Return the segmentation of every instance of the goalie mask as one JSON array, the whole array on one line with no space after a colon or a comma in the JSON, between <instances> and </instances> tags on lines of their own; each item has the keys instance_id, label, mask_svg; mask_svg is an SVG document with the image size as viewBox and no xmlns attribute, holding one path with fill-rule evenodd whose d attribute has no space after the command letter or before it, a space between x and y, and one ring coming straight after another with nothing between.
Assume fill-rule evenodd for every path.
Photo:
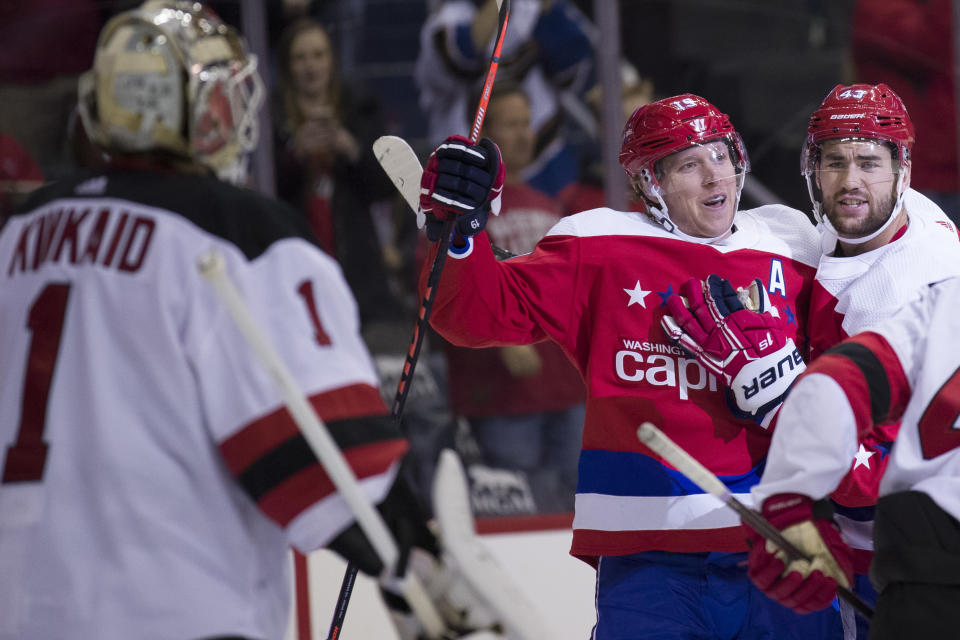
<instances>
[{"instance_id":1,"label":"goalie mask","mask_svg":"<svg viewBox=\"0 0 960 640\"><path fill-rule=\"evenodd\" d=\"M862 244L878 236L896 219L902 208L903 196L909 185L909 172L914 134L913 126L905 106L897 94L885 84L855 84L850 86L838 85L830 92L810 118L807 137L801 152L801 172L806 180L815 218L830 232L850 244ZM858 179L865 187L890 182L889 210L884 219L877 220L878 228L866 232L841 235L828 217L824 202L823 181L831 172L850 171L850 164L856 164L861 174ZM854 151L849 152L852 163L843 158L832 161L824 158L825 143L834 142L826 146L835 148L841 143L853 143ZM880 162L865 159L880 157ZM887 167L887 150L891 161Z\"/></svg>"},{"instance_id":2,"label":"goalie mask","mask_svg":"<svg viewBox=\"0 0 960 640\"><path fill-rule=\"evenodd\" d=\"M93 68L81 77L79 85L79 110L89 137L106 150L124 153L163 152L212 169L221 179L240 183L246 176L244 155L254 149L258 138L257 117L263 96L262 82L257 72L257 57L249 53L240 34L199 2L149 0L138 8L118 14L105 25L99 37Z\"/></svg>"},{"instance_id":3,"label":"goalie mask","mask_svg":"<svg viewBox=\"0 0 960 640\"><path fill-rule=\"evenodd\" d=\"M650 103L637 109L625 125L619 157L620 163L643 198L644 212L670 232L689 240L702 243L713 241L725 235L729 227L721 234L710 238L694 237L682 232L671 217L663 197L665 193L661 181L660 162L666 157L689 148L719 141L726 145L737 181L736 198L738 206L745 176L751 166L741 138L731 123L729 117L703 98L690 94L684 94Z\"/></svg>"}]
</instances>

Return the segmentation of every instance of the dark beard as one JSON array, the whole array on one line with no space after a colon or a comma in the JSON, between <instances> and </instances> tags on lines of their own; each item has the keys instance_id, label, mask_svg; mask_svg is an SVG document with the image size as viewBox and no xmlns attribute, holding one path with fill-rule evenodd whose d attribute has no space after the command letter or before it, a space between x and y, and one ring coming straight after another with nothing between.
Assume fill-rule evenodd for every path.
<instances>
[{"instance_id":1,"label":"dark beard","mask_svg":"<svg viewBox=\"0 0 960 640\"><path fill-rule=\"evenodd\" d=\"M865 219L857 221L852 220L841 222L835 219L833 205L824 203L825 215L839 235L843 237L856 238L867 236L877 231L886 223L893 209L895 202L895 194L890 194L879 201L875 206L871 205L869 213Z\"/></svg>"}]
</instances>

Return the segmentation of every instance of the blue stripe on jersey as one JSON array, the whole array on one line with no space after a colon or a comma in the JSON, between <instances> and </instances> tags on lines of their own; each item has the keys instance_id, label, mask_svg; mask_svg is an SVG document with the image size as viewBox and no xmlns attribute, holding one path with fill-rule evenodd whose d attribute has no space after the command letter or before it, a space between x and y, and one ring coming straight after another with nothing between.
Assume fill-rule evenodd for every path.
<instances>
[{"instance_id":1,"label":"blue stripe on jersey","mask_svg":"<svg viewBox=\"0 0 960 640\"><path fill-rule=\"evenodd\" d=\"M595 493L617 496L646 496L650 497L679 496L705 493L684 475L641 453L598 450L583 450L579 460L577 493ZM744 474L718 477L734 493L748 493L751 487L758 483L763 470L762 463Z\"/></svg>"}]
</instances>

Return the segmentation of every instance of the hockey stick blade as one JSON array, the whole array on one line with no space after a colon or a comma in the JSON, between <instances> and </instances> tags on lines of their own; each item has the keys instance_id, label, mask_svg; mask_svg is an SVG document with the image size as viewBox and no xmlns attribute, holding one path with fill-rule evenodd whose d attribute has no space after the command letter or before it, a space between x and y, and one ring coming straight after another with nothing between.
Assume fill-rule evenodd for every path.
<instances>
[{"instance_id":1,"label":"hockey stick blade","mask_svg":"<svg viewBox=\"0 0 960 640\"><path fill-rule=\"evenodd\" d=\"M455 566L473 589L502 620L510 640L540 640L557 636L551 633L533 604L497 562L476 533L469 500L468 482L459 456L453 450L445 449L440 454L434 478L432 492L434 512L440 533L440 544L448 563Z\"/></svg>"},{"instance_id":2,"label":"hockey stick blade","mask_svg":"<svg viewBox=\"0 0 960 640\"><path fill-rule=\"evenodd\" d=\"M781 532L759 513L740 502L716 476L654 425L645 421L638 429L637 434L639 440L707 493L715 496L740 515L742 520L763 536L781 548L791 560L803 559L809 562L810 558L784 537ZM861 615L868 620L873 616L873 609L851 590L838 585L838 595L852 606Z\"/></svg>"},{"instance_id":3,"label":"hockey stick blade","mask_svg":"<svg viewBox=\"0 0 960 640\"><path fill-rule=\"evenodd\" d=\"M422 228L421 215L419 208L420 185L423 169L418 157L408 143L401 137L389 135L377 138L372 145L376 159L408 205L418 216L418 228Z\"/></svg>"}]
</instances>

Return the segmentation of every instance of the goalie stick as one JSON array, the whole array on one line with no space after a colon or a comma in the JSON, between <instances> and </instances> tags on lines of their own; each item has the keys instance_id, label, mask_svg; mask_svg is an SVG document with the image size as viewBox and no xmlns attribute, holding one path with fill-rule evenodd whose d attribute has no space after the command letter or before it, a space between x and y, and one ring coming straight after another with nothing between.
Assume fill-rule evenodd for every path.
<instances>
[{"instance_id":1,"label":"goalie stick","mask_svg":"<svg viewBox=\"0 0 960 640\"><path fill-rule=\"evenodd\" d=\"M223 256L214 250L200 256L197 261L198 270L212 286L248 344L281 393L284 403L311 449L320 461L337 490L346 502L359 525L382 561L386 572L394 571L399 555L397 545L385 522L361 488L359 482L324 424L299 388L294 378L252 316L246 304L227 275ZM419 580L409 573L400 580L401 591L430 638L440 638L446 626Z\"/></svg>"},{"instance_id":2,"label":"goalie stick","mask_svg":"<svg viewBox=\"0 0 960 640\"><path fill-rule=\"evenodd\" d=\"M734 497L720 479L649 421L638 427L637 436L642 443L659 455L703 490L719 499L738 514L742 520L767 539L771 541L783 550L790 560L811 559L785 538L780 531L758 512L748 507ZM838 595L855 609L857 613L869 621L872 617L873 609L850 589L838 585Z\"/></svg>"},{"instance_id":3,"label":"goalie stick","mask_svg":"<svg viewBox=\"0 0 960 640\"><path fill-rule=\"evenodd\" d=\"M419 206L419 191L423 168L415 152L403 138L397 136L389 135L377 138L372 146L376 159L408 205L417 217L417 227L422 229L425 224L425 217ZM491 244L491 248L497 260L504 260L517 255L496 245Z\"/></svg>"}]
</instances>

